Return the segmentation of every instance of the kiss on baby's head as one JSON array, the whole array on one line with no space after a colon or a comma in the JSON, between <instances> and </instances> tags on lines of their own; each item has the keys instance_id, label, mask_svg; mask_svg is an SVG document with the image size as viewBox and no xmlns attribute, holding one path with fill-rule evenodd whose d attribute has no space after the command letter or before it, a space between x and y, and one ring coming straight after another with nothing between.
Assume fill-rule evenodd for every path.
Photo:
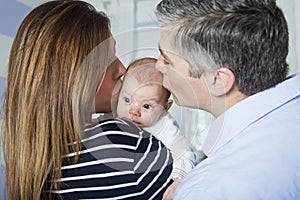
<instances>
[{"instance_id":1,"label":"kiss on baby's head","mask_svg":"<svg viewBox=\"0 0 300 200\"><path fill-rule=\"evenodd\" d=\"M119 97L117 109L117 113L118 117L127 119L141 126L149 126L156 122L170 107L172 103L169 99L171 93L162 86L163 78L162 74L155 68L156 59L152 58L143 58L133 61L129 66L125 75Z\"/></svg>"}]
</instances>

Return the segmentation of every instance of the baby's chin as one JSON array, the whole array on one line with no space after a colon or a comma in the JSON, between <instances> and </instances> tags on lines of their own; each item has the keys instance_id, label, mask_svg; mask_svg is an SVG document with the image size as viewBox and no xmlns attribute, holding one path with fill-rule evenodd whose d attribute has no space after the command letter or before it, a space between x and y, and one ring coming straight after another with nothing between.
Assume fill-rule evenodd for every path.
<instances>
[{"instance_id":1,"label":"baby's chin","mask_svg":"<svg viewBox=\"0 0 300 200\"><path fill-rule=\"evenodd\" d=\"M146 125L142 122L129 119L129 121L130 121L136 125L140 127L144 127L148 126Z\"/></svg>"},{"instance_id":2,"label":"baby's chin","mask_svg":"<svg viewBox=\"0 0 300 200\"><path fill-rule=\"evenodd\" d=\"M144 128L152 126L154 123L153 122L151 123L147 122L147 123L137 121L131 120L129 120L138 126Z\"/></svg>"}]
</instances>

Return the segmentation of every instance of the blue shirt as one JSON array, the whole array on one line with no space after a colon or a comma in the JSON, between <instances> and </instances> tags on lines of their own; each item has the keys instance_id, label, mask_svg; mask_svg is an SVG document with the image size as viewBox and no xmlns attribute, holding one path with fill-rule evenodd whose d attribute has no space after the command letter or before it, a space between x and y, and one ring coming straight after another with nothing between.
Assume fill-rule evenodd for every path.
<instances>
[{"instance_id":1,"label":"blue shirt","mask_svg":"<svg viewBox=\"0 0 300 200\"><path fill-rule=\"evenodd\" d=\"M200 163L184 178L174 194L174 200L188 199L223 200L227 199L234 200L255 200L257 199L284 200L300 199L300 73L271 88L251 96L240 102L229 109L215 120L207 130L205 140L203 146L203 151L208 157Z\"/></svg>"}]
</instances>

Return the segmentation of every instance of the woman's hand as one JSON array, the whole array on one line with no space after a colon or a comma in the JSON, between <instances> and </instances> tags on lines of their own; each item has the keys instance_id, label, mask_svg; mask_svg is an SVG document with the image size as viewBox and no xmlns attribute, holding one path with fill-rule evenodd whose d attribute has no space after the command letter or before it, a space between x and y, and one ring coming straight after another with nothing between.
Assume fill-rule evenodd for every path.
<instances>
[{"instance_id":1,"label":"woman's hand","mask_svg":"<svg viewBox=\"0 0 300 200\"><path fill-rule=\"evenodd\" d=\"M161 200L172 200L172 197L177 187L180 182L180 179L178 178L176 178L172 184L168 187L163 196L163 199Z\"/></svg>"}]
</instances>

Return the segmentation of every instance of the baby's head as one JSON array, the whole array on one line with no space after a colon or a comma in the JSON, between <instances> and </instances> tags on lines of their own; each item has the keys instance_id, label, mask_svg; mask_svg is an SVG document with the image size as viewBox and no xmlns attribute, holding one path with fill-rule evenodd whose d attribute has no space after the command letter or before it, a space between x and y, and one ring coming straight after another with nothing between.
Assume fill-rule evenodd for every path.
<instances>
[{"instance_id":1,"label":"baby's head","mask_svg":"<svg viewBox=\"0 0 300 200\"><path fill-rule=\"evenodd\" d=\"M135 123L140 126L145 127L150 126L159 120L162 115L169 109L173 102L169 98L171 93L162 86L163 78L162 74L155 68L156 59L152 58L143 58L135 61L130 64L125 75L119 97L117 109L117 113L118 117L127 119Z\"/></svg>"}]
</instances>

